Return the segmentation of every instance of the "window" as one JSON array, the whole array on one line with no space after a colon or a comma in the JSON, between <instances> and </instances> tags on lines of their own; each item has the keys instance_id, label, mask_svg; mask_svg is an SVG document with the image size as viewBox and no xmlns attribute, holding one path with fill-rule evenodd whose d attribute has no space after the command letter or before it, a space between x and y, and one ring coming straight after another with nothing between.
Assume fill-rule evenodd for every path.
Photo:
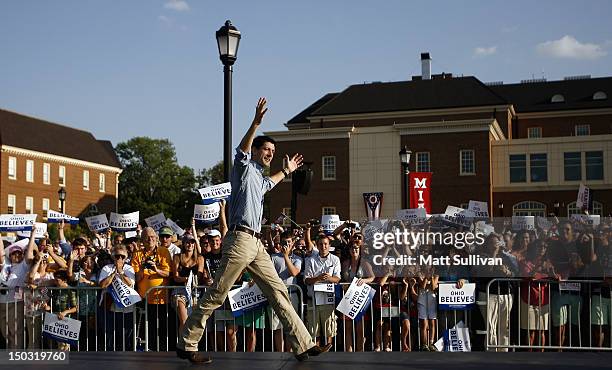
<instances>
[{"instance_id":1,"label":"window","mask_svg":"<svg viewBox=\"0 0 612 370\"><path fill-rule=\"evenodd\" d=\"M25 202L25 213L28 214L33 214L33 206L34 202L33 197L31 197L27 196Z\"/></svg>"},{"instance_id":2,"label":"window","mask_svg":"<svg viewBox=\"0 0 612 370\"><path fill-rule=\"evenodd\" d=\"M545 152L540 154L530 154L530 176L531 182L547 182L547 155Z\"/></svg>"},{"instance_id":3,"label":"window","mask_svg":"<svg viewBox=\"0 0 612 370\"><path fill-rule=\"evenodd\" d=\"M337 214L336 211L336 207L325 206L323 207L322 208L322 215L333 215Z\"/></svg>"},{"instance_id":4,"label":"window","mask_svg":"<svg viewBox=\"0 0 612 370\"><path fill-rule=\"evenodd\" d=\"M283 158L283 169L289 168L288 167L288 162L287 158ZM281 181L291 181L292 179L292 174L291 172L288 176L284 177L285 178Z\"/></svg>"},{"instance_id":5,"label":"window","mask_svg":"<svg viewBox=\"0 0 612 370\"><path fill-rule=\"evenodd\" d=\"M99 174L99 192L105 192L105 174L101 174L103 173Z\"/></svg>"},{"instance_id":6,"label":"window","mask_svg":"<svg viewBox=\"0 0 612 370\"><path fill-rule=\"evenodd\" d=\"M528 138L541 138L542 136L542 128L540 127L529 127L528 130Z\"/></svg>"},{"instance_id":7,"label":"window","mask_svg":"<svg viewBox=\"0 0 612 370\"><path fill-rule=\"evenodd\" d=\"M43 166L43 183L46 184L50 184L50 164L48 163L44 163Z\"/></svg>"},{"instance_id":8,"label":"window","mask_svg":"<svg viewBox=\"0 0 612 370\"><path fill-rule=\"evenodd\" d=\"M606 100L607 98L607 94L605 92L601 91L598 91L593 94L593 100Z\"/></svg>"},{"instance_id":9,"label":"window","mask_svg":"<svg viewBox=\"0 0 612 370\"><path fill-rule=\"evenodd\" d=\"M565 152L564 155L564 177L565 181L574 181L581 180L581 152Z\"/></svg>"},{"instance_id":10,"label":"window","mask_svg":"<svg viewBox=\"0 0 612 370\"><path fill-rule=\"evenodd\" d=\"M428 152L417 152L416 155L416 172L431 172L430 165L430 153Z\"/></svg>"},{"instance_id":11,"label":"window","mask_svg":"<svg viewBox=\"0 0 612 370\"><path fill-rule=\"evenodd\" d=\"M322 159L322 180L336 180L336 157L334 156L323 156Z\"/></svg>"},{"instance_id":12,"label":"window","mask_svg":"<svg viewBox=\"0 0 612 370\"><path fill-rule=\"evenodd\" d=\"M575 125L575 136L589 136L590 134L590 125L588 124L582 124L580 125Z\"/></svg>"},{"instance_id":13,"label":"window","mask_svg":"<svg viewBox=\"0 0 612 370\"><path fill-rule=\"evenodd\" d=\"M29 182L34 182L34 161L32 160L27 160L26 163L26 181Z\"/></svg>"},{"instance_id":14,"label":"window","mask_svg":"<svg viewBox=\"0 0 612 370\"><path fill-rule=\"evenodd\" d=\"M565 101L565 99L563 95L559 94L556 94L551 97L551 102L554 103L560 103Z\"/></svg>"},{"instance_id":15,"label":"window","mask_svg":"<svg viewBox=\"0 0 612 370\"><path fill-rule=\"evenodd\" d=\"M16 212L16 196L13 194L8 194L8 200L7 204L8 208L7 213L10 214L15 214Z\"/></svg>"},{"instance_id":16,"label":"window","mask_svg":"<svg viewBox=\"0 0 612 370\"><path fill-rule=\"evenodd\" d=\"M50 206L50 202L48 198L44 198L43 197L42 202L43 217L45 220L48 216L48 211Z\"/></svg>"},{"instance_id":17,"label":"window","mask_svg":"<svg viewBox=\"0 0 612 370\"><path fill-rule=\"evenodd\" d=\"M518 203L513 206L513 216L538 216L545 217L546 213L546 208L545 204L539 202L533 201L524 201L519 203Z\"/></svg>"},{"instance_id":18,"label":"window","mask_svg":"<svg viewBox=\"0 0 612 370\"><path fill-rule=\"evenodd\" d=\"M585 152L586 166L586 180L603 180L604 176L603 171L604 173L603 160L603 151L594 151L590 152Z\"/></svg>"},{"instance_id":19,"label":"window","mask_svg":"<svg viewBox=\"0 0 612 370\"><path fill-rule=\"evenodd\" d=\"M592 215L602 215L603 213L603 205L602 203L597 201L593 201L592 204L592 209L588 211ZM575 201L567 205L567 217L569 217L573 214L582 214L582 210L581 210L576 207L576 203Z\"/></svg>"},{"instance_id":20,"label":"window","mask_svg":"<svg viewBox=\"0 0 612 370\"><path fill-rule=\"evenodd\" d=\"M65 186L66 184L65 182L66 170L65 166L59 166L59 185L61 186Z\"/></svg>"},{"instance_id":21,"label":"window","mask_svg":"<svg viewBox=\"0 0 612 370\"><path fill-rule=\"evenodd\" d=\"M87 170L83 170L83 189L85 190L89 190L89 171Z\"/></svg>"},{"instance_id":22,"label":"window","mask_svg":"<svg viewBox=\"0 0 612 370\"><path fill-rule=\"evenodd\" d=\"M282 213L289 217L285 217L283 220L282 226L289 226L291 225L291 221L289 219L291 216L291 208L289 207L286 207L282 208Z\"/></svg>"},{"instance_id":23,"label":"window","mask_svg":"<svg viewBox=\"0 0 612 370\"><path fill-rule=\"evenodd\" d=\"M8 166L8 178L11 179L16 179L17 173L17 161L16 157L9 157Z\"/></svg>"},{"instance_id":24,"label":"window","mask_svg":"<svg viewBox=\"0 0 612 370\"><path fill-rule=\"evenodd\" d=\"M526 154L515 154L509 156L510 181L512 183L526 182Z\"/></svg>"},{"instance_id":25,"label":"window","mask_svg":"<svg viewBox=\"0 0 612 370\"><path fill-rule=\"evenodd\" d=\"M475 163L474 150L460 150L460 175L475 175Z\"/></svg>"}]
</instances>

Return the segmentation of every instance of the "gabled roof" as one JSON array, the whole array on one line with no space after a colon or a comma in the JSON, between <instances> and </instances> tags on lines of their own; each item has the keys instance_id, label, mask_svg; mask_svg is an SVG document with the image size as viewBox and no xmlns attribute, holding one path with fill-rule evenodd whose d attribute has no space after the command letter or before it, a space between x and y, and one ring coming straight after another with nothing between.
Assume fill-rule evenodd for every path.
<instances>
[{"instance_id":1,"label":"gabled roof","mask_svg":"<svg viewBox=\"0 0 612 370\"><path fill-rule=\"evenodd\" d=\"M606 77L602 78L587 78L583 79L509 84L489 86L489 88L505 98L514 105L516 112L529 112L563 110L605 108L612 107L612 77ZM604 100L593 100L593 94L599 91L603 92L609 97ZM552 97L559 94L563 96L564 102L551 103Z\"/></svg>"},{"instance_id":2,"label":"gabled roof","mask_svg":"<svg viewBox=\"0 0 612 370\"><path fill-rule=\"evenodd\" d=\"M12 112L0 109L0 143L4 145L76 159L114 167L122 168L110 142L97 140L91 133Z\"/></svg>"},{"instance_id":3,"label":"gabled roof","mask_svg":"<svg viewBox=\"0 0 612 370\"><path fill-rule=\"evenodd\" d=\"M338 93L328 93L316 101L308 107L289 120L286 124L304 123L308 122L307 117L309 116L316 110L340 94Z\"/></svg>"},{"instance_id":4,"label":"gabled roof","mask_svg":"<svg viewBox=\"0 0 612 370\"><path fill-rule=\"evenodd\" d=\"M490 88L474 77L469 76L439 79L363 84L350 86L321 107L310 114L310 116L318 116L365 113L403 111L495 105L507 104L506 100L494 92Z\"/></svg>"}]
</instances>

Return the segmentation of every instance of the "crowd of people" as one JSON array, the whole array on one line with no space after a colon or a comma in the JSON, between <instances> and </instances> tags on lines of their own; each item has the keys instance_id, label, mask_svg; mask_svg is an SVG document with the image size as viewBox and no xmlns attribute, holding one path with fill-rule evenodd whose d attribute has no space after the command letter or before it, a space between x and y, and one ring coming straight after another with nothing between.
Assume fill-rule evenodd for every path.
<instances>
[{"instance_id":1,"label":"crowd of people","mask_svg":"<svg viewBox=\"0 0 612 370\"><path fill-rule=\"evenodd\" d=\"M314 219L303 228L285 229L276 223L266 229L261 238L279 276L288 287L290 300L297 313L305 311L302 316L316 344L334 343L338 351L441 350L434 344L453 323L438 322L438 287L441 282L451 282L459 287L475 282L478 305L468 312L473 334L479 328L487 331L485 348L503 351L512 348L542 349L553 347L610 347L612 264L612 221L604 218L597 226L571 220L560 221L555 218L549 229L513 230L509 224L496 224L483 243L457 248L433 244L423 244L416 247L388 244L382 249L374 249L364 226L348 220L327 234ZM55 348L70 350L69 344L49 341L40 333L45 312L81 320L80 341L72 350L132 350L146 348L159 351L173 350L182 327L202 291L213 284L222 257L222 240L228 230L222 202L219 227L199 230L195 223L179 238L170 227L140 229L136 237L125 238L122 233L95 234L92 241L86 234L67 242L64 236L65 224L59 224L59 240L27 238L0 249L1 274L0 279L0 331L6 348ZM235 318L226 302L211 316L202 348L211 351L262 350L286 351L289 347L280 321L271 308L260 308ZM371 284L377 291L370 308L363 317L353 321L336 311L338 292L314 291L315 284L334 284L346 289L355 278L358 285ZM375 264L374 255L476 255L502 259L503 263L496 265L397 266ZM115 278L134 288L144 300L133 307L120 307L106 290ZM390 220L383 228L425 232L434 228L430 223L416 226ZM246 269L235 284L254 283ZM461 227L447 225L444 229L452 233L463 232ZM261 343L267 334L269 344Z\"/></svg>"}]
</instances>

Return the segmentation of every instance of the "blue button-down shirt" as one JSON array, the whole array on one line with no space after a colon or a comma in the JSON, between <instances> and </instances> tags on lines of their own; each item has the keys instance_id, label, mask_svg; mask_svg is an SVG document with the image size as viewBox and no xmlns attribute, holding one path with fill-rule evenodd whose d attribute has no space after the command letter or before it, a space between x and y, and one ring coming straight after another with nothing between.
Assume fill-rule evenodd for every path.
<instances>
[{"instance_id":1,"label":"blue button-down shirt","mask_svg":"<svg viewBox=\"0 0 612 370\"><path fill-rule=\"evenodd\" d=\"M257 232L261 232L261 223L263 212L263 208L264 194L276 185L270 177L263 177L264 167L260 165L251 159L251 154L243 152L240 148L236 148L236 153L230 180L232 189L229 205L229 226L236 225L247 227Z\"/></svg>"}]
</instances>

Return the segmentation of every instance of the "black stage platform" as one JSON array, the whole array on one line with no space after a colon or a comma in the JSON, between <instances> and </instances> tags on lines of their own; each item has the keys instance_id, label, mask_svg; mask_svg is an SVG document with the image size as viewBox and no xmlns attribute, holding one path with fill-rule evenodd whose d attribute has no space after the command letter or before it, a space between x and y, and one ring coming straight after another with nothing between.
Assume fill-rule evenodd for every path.
<instances>
[{"instance_id":1,"label":"black stage platform","mask_svg":"<svg viewBox=\"0 0 612 370\"><path fill-rule=\"evenodd\" d=\"M267 353L213 353L213 363L209 365L192 365L186 361L178 359L174 353L140 352L115 352L81 353L71 352L69 369L106 370L135 369L152 370L186 369L201 368L231 370L270 370L281 369L286 370L295 369L304 370L373 369L377 370L390 369L406 369L423 370L444 369L463 370L468 369L497 370L552 369L556 370L571 369L612 369L612 353L585 353L575 352L553 353L485 353L481 352L463 353L403 353L399 352L383 353L372 352L358 353L329 353L298 363L291 354ZM16 365L15 369L40 369L41 365Z\"/></svg>"}]
</instances>

